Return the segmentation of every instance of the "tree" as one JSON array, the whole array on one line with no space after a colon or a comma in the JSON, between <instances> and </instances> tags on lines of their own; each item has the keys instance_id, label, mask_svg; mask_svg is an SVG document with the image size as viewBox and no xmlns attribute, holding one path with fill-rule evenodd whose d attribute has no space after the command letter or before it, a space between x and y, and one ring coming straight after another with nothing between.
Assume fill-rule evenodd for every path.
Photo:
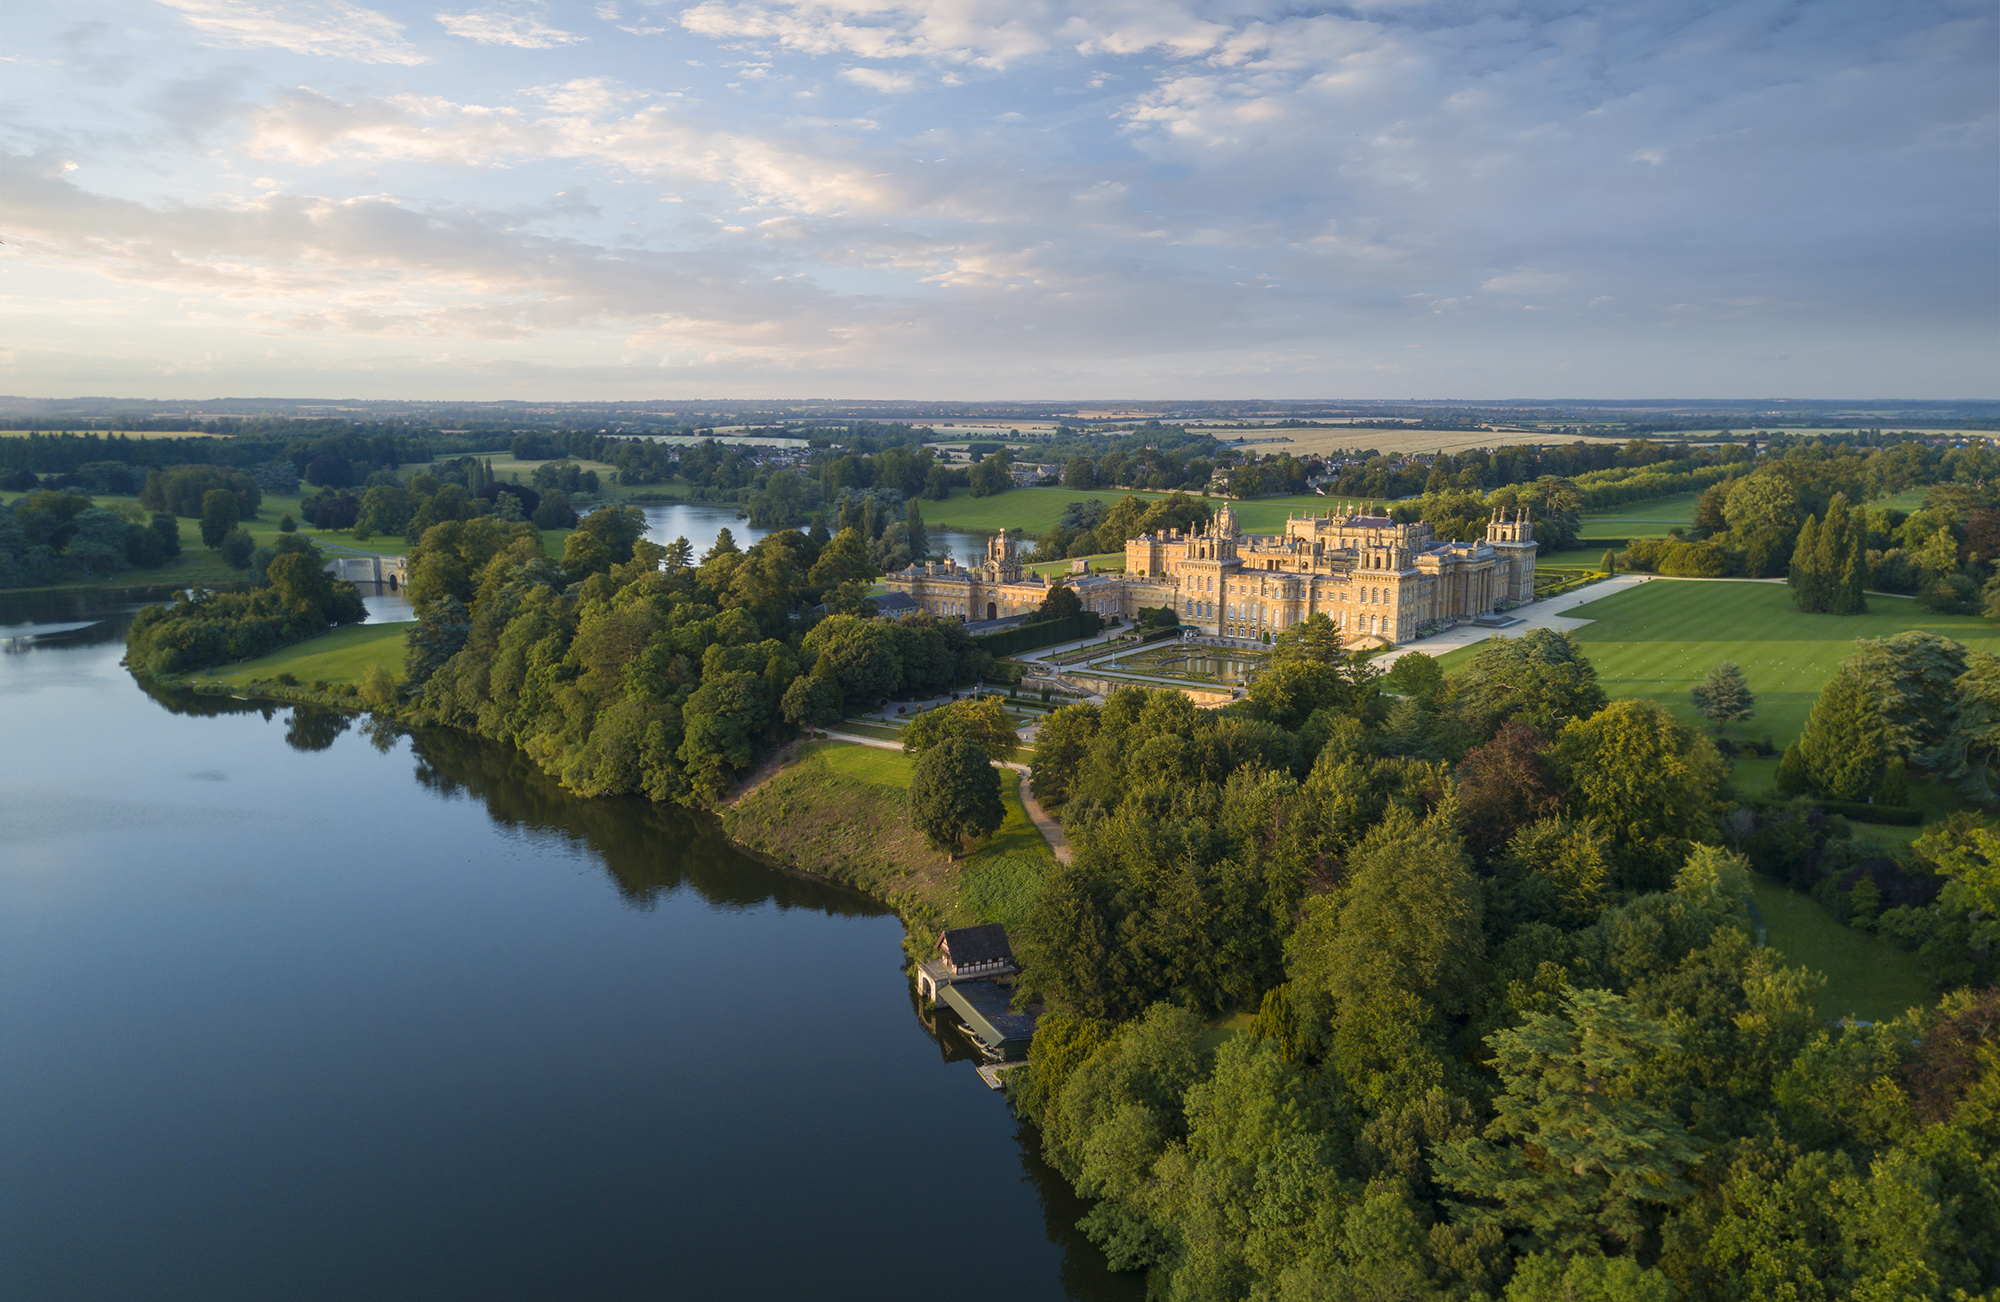
<instances>
[{"instance_id":1,"label":"tree","mask_svg":"<svg viewBox=\"0 0 2000 1302\"><path fill-rule=\"evenodd\" d=\"M1718 725L1746 721L1754 716L1754 700L1740 669L1731 661L1722 661L1713 667L1703 682L1692 688L1691 695L1697 711Z\"/></svg>"},{"instance_id":2,"label":"tree","mask_svg":"<svg viewBox=\"0 0 2000 1302\"><path fill-rule=\"evenodd\" d=\"M1864 801L1875 795L1885 776L1891 745L1870 679L1849 661L1837 670L1814 704L1803 734L1797 744L1799 761L1807 787L1816 794L1844 801Z\"/></svg>"},{"instance_id":3,"label":"tree","mask_svg":"<svg viewBox=\"0 0 2000 1302\"><path fill-rule=\"evenodd\" d=\"M272 591L283 604L288 613L316 616L329 607L333 597L333 580L325 570L318 556L301 552L286 552L273 558L266 570L267 580Z\"/></svg>"},{"instance_id":4,"label":"tree","mask_svg":"<svg viewBox=\"0 0 2000 1302\"><path fill-rule=\"evenodd\" d=\"M1456 770L1459 807L1470 843L1483 854L1490 854L1506 844L1522 825L1554 816L1564 807L1565 793L1551 766L1552 746L1538 730L1517 720L1503 725L1492 741L1468 752Z\"/></svg>"},{"instance_id":5,"label":"tree","mask_svg":"<svg viewBox=\"0 0 2000 1302\"><path fill-rule=\"evenodd\" d=\"M1047 715L1037 731L1031 770L1032 787L1037 801L1047 809L1059 808L1068 801L1071 789L1085 761L1099 726L1099 708L1093 704L1079 703L1060 707Z\"/></svg>"},{"instance_id":6,"label":"tree","mask_svg":"<svg viewBox=\"0 0 2000 1302\"><path fill-rule=\"evenodd\" d=\"M1420 651L1407 651L1397 657L1393 665L1380 681L1380 686L1383 690L1405 696L1427 705L1434 700L1444 685L1444 674L1436 659Z\"/></svg>"},{"instance_id":7,"label":"tree","mask_svg":"<svg viewBox=\"0 0 2000 1302\"><path fill-rule=\"evenodd\" d=\"M156 512L151 515L150 527L160 540L161 550L164 557L170 558L179 556L181 552L181 542L178 518L168 512Z\"/></svg>"},{"instance_id":8,"label":"tree","mask_svg":"<svg viewBox=\"0 0 2000 1302\"><path fill-rule=\"evenodd\" d=\"M1600 560L1600 568L1605 575L1610 576L1616 574L1616 549L1607 549L1603 554Z\"/></svg>"},{"instance_id":9,"label":"tree","mask_svg":"<svg viewBox=\"0 0 2000 1302\"><path fill-rule=\"evenodd\" d=\"M1570 792L1572 817L1595 817L1607 832L1622 884L1633 889L1656 889L1666 885L1694 842L1714 839L1714 811L1727 779L1726 767L1712 743L1651 701L1623 698L1588 718L1569 722L1558 739L1555 768Z\"/></svg>"},{"instance_id":10,"label":"tree","mask_svg":"<svg viewBox=\"0 0 2000 1302\"><path fill-rule=\"evenodd\" d=\"M1282 630L1273 642L1273 660L1278 661L1300 661L1330 664L1343 658L1343 641L1340 631L1325 613L1317 613Z\"/></svg>"},{"instance_id":11,"label":"tree","mask_svg":"<svg viewBox=\"0 0 2000 1302\"><path fill-rule=\"evenodd\" d=\"M1968 651L1961 643L1935 634L1912 630L1886 638L1858 640L1859 650L1844 662L1865 679L1877 703L1890 746L1905 760L1931 769L1941 766L1941 751L1956 719L1962 696L1959 684L1968 664Z\"/></svg>"},{"instance_id":12,"label":"tree","mask_svg":"<svg viewBox=\"0 0 2000 1302\"><path fill-rule=\"evenodd\" d=\"M922 833L932 846L958 856L969 842L991 834L1005 821L1005 810L1001 800L999 774L978 744L967 737L949 737L928 748L919 756L913 770L909 793L912 826Z\"/></svg>"},{"instance_id":13,"label":"tree","mask_svg":"<svg viewBox=\"0 0 2000 1302\"><path fill-rule=\"evenodd\" d=\"M255 540L249 532L239 526L225 535L217 549L232 568L247 570L256 547Z\"/></svg>"},{"instance_id":14,"label":"tree","mask_svg":"<svg viewBox=\"0 0 2000 1302\"><path fill-rule=\"evenodd\" d=\"M1073 589L1058 581L1051 585L1038 608L1037 619L1043 621L1064 619L1082 611L1082 602Z\"/></svg>"},{"instance_id":15,"label":"tree","mask_svg":"<svg viewBox=\"0 0 2000 1302\"><path fill-rule=\"evenodd\" d=\"M1447 703L1473 733L1482 738L1493 736L1504 722L1517 718L1548 736L1557 735L1569 721L1588 717L1603 708L1606 698L1593 668L1573 634L1537 628L1518 638L1496 636L1480 644L1469 667L1452 681Z\"/></svg>"},{"instance_id":16,"label":"tree","mask_svg":"<svg viewBox=\"0 0 2000 1302\"><path fill-rule=\"evenodd\" d=\"M905 753L914 757L922 754L948 738L962 738L972 741L992 760L1005 761L1013 759L1018 749L1018 739L1013 721L1000 697L988 695L951 703L919 714L903 729Z\"/></svg>"},{"instance_id":17,"label":"tree","mask_svg":"<svg viewBox=\"0 0 2000 1302\"><path fill-rule=\"evenodd\" d=\"M1459 1209L1463 1220L1498 1224L1521 1231L1528 1246L1567 1255L1638 1247L1647 1227L1649 1206L1666 1207L1694 1192L1682 1174L1700 1156L1697 1142L1671 1113L1640 1098L1640 1085L1649 1060L1678 1046L1667 1027L1642 1017L1626 999L1605 989L1566 990L1559 1014L1529 1013L1524 1025L1487 1037L1503 1089L1483 1138L1458 1140L1441 1147L1433 1163L1439 1183L1485 1201Z\"/></svg>"},{"instance_id":18,"label":"tree","mask_svg":"<svg viewBox=\"0 0 2000 1302\"><path fill-rule=\"evenodd\" d=\"M1788 580L1796 607L1803 612L1818 613L1826 609L1826 579L1821 569L1823 559L1819 542L1820 527L1815 517L1808 515L1798 534L1789 570Z\"/></svg>"},{"instance_id":19,"label":"tree","mask_svg":"<svg viewBox=\"0 0 2000 1302\"><path fill-rule=\"evenodd\" d=\"M418 608L418 620L405 639L405 678L414 690L419 690L465 645L470 629L470 621L465 604L453 595L447 594Z\"/></svg>"},{"instance_id":20,"label":"tree","mask_svg":"<svg viewBox=\"0 0 2000 1302\"><path fill-rule=\"evenodd\" d=\"M921 561L928 556L930 548L928 536L917 499L913 497L908 501L904 521L907 532L907 544L912 561Z\"/></svg>"},{"instance_id":21,"label":"tree","mask_svg":"<svg viewBox=\"0 0 2000 1302\"><path fill-rule=\"evenodd\" d=\"M393 674L379 663L371 662L367 668L361 690L362 697L376 710L385 711L392 709L398 701L398 690Z\"/></svg>"},{"instance_id":22,"label":"tree","mask_svg":"<svg viewBox=\"0 0 2000 1302\"><path fill-rule=\"evenodd\" d=\"M288 512L281 515L278 525L279 532L288 534L297 532L298 527L297 520Z\"/></svg>"},{"instance_id":23,"label":"tree","mask_svg":"<svg viewBox=\"0 0 2000 1302\"><path fill-rule=\"evenodd\" d=\"M832 679L810 674L802 674L791 682L781 700L781 713L785 721L799 727L824 728L840 721L842 714L840 692L837 683Z\"/></svg>"},{"instance_id":24,"label":"tree","mask_svg":"<svg viewBox=\"0 0 2000 1302\"><path fill-rule=\"evenodd\" d=\"M219 549L224 540L237 526L241 518L239 500L236 493L221 489L207 491L202 497L200 531L204 545L211 549Z\"/></svg>"},{"instance_id":25,"label":"tree","mask_svg":"<svg viewBox=\"0 0 2000 1302\"><path fill-rule=\"evenodd\" d=\"M1307 660L1283 660L1260 673L1251 683L1248 692L1251 714L1294 732L1319 710L1327 709L1336 713L1358 715L1374 697L1380 671L1360 660L1329 663Z\"/></svg>"},{"instance_id":26,"label":"tree","mask_svg":"<svg viewBox=\"0 0 2000 1302\"><path fill-rule=\"evenodd\" d=\"M2000 765L2000 659L1980 651L1967 651L1965 672L1955 681L1958 698L1951 729L1935 752L1935 770L1955 783L1967 798L1985 805L2000 797L2000 786L1995 783L1995 768Z\"/></svg>"}]
</instances>

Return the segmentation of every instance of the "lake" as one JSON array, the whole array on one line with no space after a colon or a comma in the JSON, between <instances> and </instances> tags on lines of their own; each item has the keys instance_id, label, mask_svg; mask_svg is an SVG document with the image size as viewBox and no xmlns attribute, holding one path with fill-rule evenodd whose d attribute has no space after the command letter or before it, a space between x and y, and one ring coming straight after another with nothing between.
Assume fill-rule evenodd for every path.
<instances>
[{"instance_id":1,"label":"lake","mask_svg":"<svg viewBox=\"0 0 2000 1302\"><path fill-rule=\"evenodd\" d=\"M674 503L666 504L638 505L647 517L647 539L665 545L680 537L687 537L698 559L710 549L722 528L728 528L739 547L745 548L774 530L752 528L746 519L738 519L735 506L703 503ZM963 565L982 565L985 555L986 535L927 527L926 532L934 560L949 554Z\"/></svg>"},{"instance_id":2,"label":"lake","mask_svg":"<svg viewBox=\"0 0 2000 1302\"><path fill-rule=\"evenodd\" d=\"M899 921L862 895L751 860L721 839L712 821L633 801L570 798L510 750L450 732L403 735L328 712L146 694L118 664L129 609L94 594L0 598L0 1016L0 1295L38 1299L673 1298L913 1298L1002 1265L1009 1296L1139 1299L1139 1281L1112 1274L1072 1226L1085 1209L1038 1159L1037 1140L978 1079L950 1028L926 1029L901 962Z\"/></svg>"}]
</instances>

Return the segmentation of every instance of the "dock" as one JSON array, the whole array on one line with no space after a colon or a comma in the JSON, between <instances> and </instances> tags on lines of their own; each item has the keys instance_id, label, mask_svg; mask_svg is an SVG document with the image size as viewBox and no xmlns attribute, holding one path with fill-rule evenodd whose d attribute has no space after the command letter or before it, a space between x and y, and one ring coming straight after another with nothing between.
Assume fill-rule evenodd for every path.
<instances>
[{"instance_id":1,"label":"dock","mask_svg":"<svg viewBox=\"0 0 2000 1302\"><path fill-rule=\"evenodd\" d=\"M1027 1065L1025 1061L981 1064L976 1070L979 1076L987 1085L989 1089L998 1090L1003 1087L1005 1075Z\"/></svg>"}]
</instances>

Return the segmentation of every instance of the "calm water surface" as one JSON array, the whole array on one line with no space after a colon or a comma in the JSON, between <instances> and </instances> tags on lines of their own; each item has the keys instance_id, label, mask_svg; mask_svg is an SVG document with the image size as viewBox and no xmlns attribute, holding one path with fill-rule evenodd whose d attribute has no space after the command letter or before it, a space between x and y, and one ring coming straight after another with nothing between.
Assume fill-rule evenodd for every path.
<instances>
[{"instance_id":1,"label":"calm water surface","mask_svg":"<svg viewBox=\"0 0 2000 1302\"><path fill-rule=\"evenodd\" d=\"M722 527L727 527L740 548L774 531L752 528L746 519L737 519L735 506L694 503L674 503L661 505L642 505L648 524L647 538L664 546L678 537L686 537L693 547L697 558L709 551ZM985 554L986 536L928 527L926 532L934 559L942 559L947 552L962 564L982 564Z\"/></svg>"},{"instance_id":2,"label":"calm water surface","mask_svg":"<svg viewBox=\"0 0 2000 1302\"><path fill-rule=\"evenodd\" d=\"M0 1296L41 1299L670 1298L902 1298L1000 1269L1011 1298L1137 1298L1070 1227L1083 1210L1034 1155L1034 1140L918 1015L900 962L898 921L864 897L749 861L703 823L635 801L575 801L532 772L515 753L451 733L400 737L329 714L147 696L118 666L125 615L70 598L0 602L0 1254Z\"/></svg>"}]
</instances>

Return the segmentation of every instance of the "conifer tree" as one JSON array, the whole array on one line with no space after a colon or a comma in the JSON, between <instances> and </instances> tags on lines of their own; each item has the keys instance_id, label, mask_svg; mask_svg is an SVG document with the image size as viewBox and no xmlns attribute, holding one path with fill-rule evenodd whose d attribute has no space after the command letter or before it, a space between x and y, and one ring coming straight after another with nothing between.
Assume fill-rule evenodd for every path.
<instances>
[{"instance_id":1,"label":"conifer tree","mask_svg":"<svg viewBox=\"0 0 2000 1302\"><path fill-rule=\"evenodd\" d=\"M1697 1143L1672 1113L1642 1100L1639 1083L1649 1058L1679 1047L1668 1027L1641 1016L1624 997L1600 988L1565 992L1561 1014L1530 1013L1524 1025L1487 1037L1504 1088L1483 1139L1460 1139L1440 1147L1433 1164L1440 1183L1496 1205L1464 1207L1461 1218L1521 1230L1527 1246L1571 1253L1636 1248L1649 1221L1646 1204L1669 1205L1693 1192L1681 1174L1701 1156Z\"/></svg>"},{"instance_id":2,"label":"conifer tree","mask_svg":"<svg viewBox=\"0 0 2000 1302\"><path fill-rule=\"evenodd\" d=\"M1846 605L1841 613L1866 613L1865 587L1868 571L1866 552L1868 530L1865 511L1857 506L1850 514L1848 544L1839 580L1845 592Z\"/></svg>"},{"instance_id":3,"label":"conifer tree","mask_svg":"<svg viewBox=\"0 0 2000 1302\"><path fill-rule=\"evenodd\" d=\"M1851 511L1844 494L1836 494L1829 508L1828 517L1820 528L1818 574L1822 610L1836 614L1860 614L1865 608L1862 590L1864 573L1865 515L1859 511Z\"/></svg>"},{"instance_id":4,"label":"conifer tree","mask_svg":"<svg viewBox=\"0 0 2000 1302\"><path fill-rule=\"evenodd\" d=\"M1608 577L1616 574L1616 549L1607 549L1603 554L1600 563L1600 568Z\"/></svg>"},{"instance_id":5,"label":"conifer tree","mask_svg":"<svg viewBox=\"0 0 2000 1302\"><path fill-rule=\"evenodd\" d=\"M1749 720L1754 714L1754 698L1739 667L1732 662L1724 661L1714 666L1704 681L1693 688L1691 694L1696 710L1718 725Z\"/></svg>"},{"instance_id":6,"label":"conifer tree","mask_svg":"<svg viewBox=\"0 0 2000 1302\"><path fill-rule=\"evenodd\" d=\"M1891 747L1869 680L1854 667L1844 663L1825 687L1814 706L1799 744L1799 758L1808 787L1818 794L1843 801L1863 801L1875 795L1882 782Z\"/></svg>"},{"instance_id":7,"label":"conifer tree","mask_svg":"<svg viewBox=\"0 0 2000 1302\"><path fill-rule=\"evenodd\" d=\"M1822 576L1819 568L1820 558L1819 538L1820 528L1815 517L1809 515L1801 528L1791 562L1788 581L1793 591L1794 602L1802 612L1816 613L1824 609L1822 594Z\"/></svg>"}]
</instances>

